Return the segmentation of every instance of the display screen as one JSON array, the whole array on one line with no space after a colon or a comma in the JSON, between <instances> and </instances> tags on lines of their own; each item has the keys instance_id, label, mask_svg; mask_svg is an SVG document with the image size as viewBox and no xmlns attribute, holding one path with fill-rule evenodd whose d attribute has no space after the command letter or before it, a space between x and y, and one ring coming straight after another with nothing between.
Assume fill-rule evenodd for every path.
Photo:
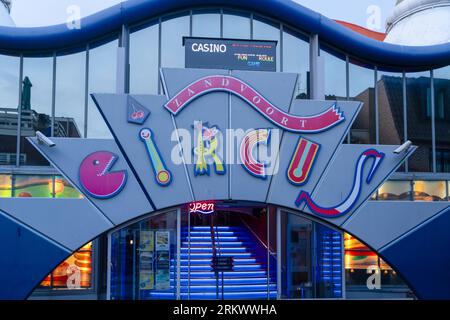
<instances>
[{"instance_id":1,"label":"display screen","mask_svg":"<svg viewBox=\"0 0 450 320\"><path fill-rule=\"evenodd\" d=\"M185 68L192 68L225 69L236 70L271 71L276 71L276 51L277 41L240 40L184 37L183 42L185 49Z\"/></svg>"}]
</instances>

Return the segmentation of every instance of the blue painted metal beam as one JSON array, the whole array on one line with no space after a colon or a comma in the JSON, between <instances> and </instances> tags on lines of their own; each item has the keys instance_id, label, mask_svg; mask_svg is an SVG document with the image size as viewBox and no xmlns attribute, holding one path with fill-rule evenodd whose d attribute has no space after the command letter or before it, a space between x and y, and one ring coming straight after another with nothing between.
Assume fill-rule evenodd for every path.
<instances>
[{"instance_id":1,"label":"blue painted metal beam","mask_svg":"<svg viewBox=\"0 0 450 320\"><path fill-rule=\"evenodd\" d=\"M309 33L316 33L324 41L333 46L350 54L359 59L387 67L409 70L426 69L443 66L450 64L450 43L432 46L413 47L394 45L377 41L356 33L321 15L289 0L265 0L263 6L261 0L143 0L130 0L85 18L81 20L81 29L69 30L65 24L53 26L33 28L22 28L0 27L0 53L15 55L22 53L28 55L47 54L52 51L74 52L83 50L88 42L92 42L106 36L117 35L123 24L130 25L178 11L201 7L218 7L239 9L249 11L273 18Z\"/></svg>"}]
</instances>

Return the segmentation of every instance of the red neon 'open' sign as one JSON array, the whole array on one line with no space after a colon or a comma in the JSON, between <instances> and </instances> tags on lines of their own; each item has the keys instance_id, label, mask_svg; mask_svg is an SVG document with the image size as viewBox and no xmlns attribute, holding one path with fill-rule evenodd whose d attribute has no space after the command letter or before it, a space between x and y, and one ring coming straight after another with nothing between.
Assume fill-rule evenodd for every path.
<instances>
[{"instance_id":1,"label":"red neon 'open' sign","mask_svg":"<svg viewBox=\"0 0 450 320\"><path fill-rule=\"evenodd\" d=\"M193 203L189 203L189 209L190 213L195 213L210 214L214 212L215 208L215 204L211 202L191 202Z\"/></svg>"}]
</instances>

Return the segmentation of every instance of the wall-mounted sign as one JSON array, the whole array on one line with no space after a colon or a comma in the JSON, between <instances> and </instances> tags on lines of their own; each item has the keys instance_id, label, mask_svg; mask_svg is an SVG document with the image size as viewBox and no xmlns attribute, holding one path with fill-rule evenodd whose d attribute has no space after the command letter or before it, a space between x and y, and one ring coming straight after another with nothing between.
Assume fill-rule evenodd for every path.
<instances>
[{"instance_id":1,"label":"wall-mounted sign","mask_svg":"<svg viewBox=\"0 0 450 320\"><path fill-rule=\"evenodd\" d=\"M185 37L183 41L185 48L185 62L186 68L198 68L221 69L242 70L265 71L276 71L276 51L277 41L238 40L230 39L197 38L189 37Z\"/></svg>"},{"instance_id":2,"label":"wall-mounted sign","mask_svg":"<svg viewBox=\"0 0 450 320\"><path fill-rule=\"evenodd\" d=\"M210 214L214 212L215 208L215 206L214 202L204 202L200 201L198 202L193 202L189 203L189 212L192 213Z\"/></svg>"}]
</instances>

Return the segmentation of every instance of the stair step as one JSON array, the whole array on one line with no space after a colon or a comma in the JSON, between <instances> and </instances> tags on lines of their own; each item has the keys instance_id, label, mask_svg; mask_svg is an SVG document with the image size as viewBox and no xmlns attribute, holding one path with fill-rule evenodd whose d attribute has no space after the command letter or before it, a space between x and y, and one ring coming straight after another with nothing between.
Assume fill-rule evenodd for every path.
<instances>
[{"instance_id":1,"label":"stair step","mask_svg":"<svg viewBox=\"0 0 450 320\"><path fill-rule=\"evenodd\" d=\"M245 284L243 285L250 284L267 284L267 277L252 277L230 278L224 278L224 284L232 284L236 285ZM183 286L187 286L189 282L191 286L214 285L216 284L216 278L215 277L211 278L198 278L184 279L180 279L180 284ZM218 282L220 286L223 280L219 277ZM171 280L171 284L175 284L176 280Z\"/></svg>"},{"instance_id":2,"label":"stair step","mask_svg":"<svg viewBox=\"0 0 450 320\"><path fill-rule=\"evenodd\" d=\"M220 236L232 236L241 235L245 235L248 234L242 231L222 231L218 230L220 231L213 231ZM207 231L191 231L190 234L191 236L211 236L211 231L209 230ZM189 234L187 231L185 231L180 233L183 236L188 236Z\"/></svg>"},{"instance_id":3,"label":"stair step","mask_svg":"<svg viewBox=\"0 0 450 320\"><path fill-rule=\"evenodd\" d=\"M241 252L237 253L227 252L222 252L221 255L223 257L231 257L246 258L250 258L252 257L253 253L249 252ZM198 259L207 258L211 259L213 255L212 252L191 252L190 255L191 259ZM180 256L181 259L188 259L189 254L188 254L186 250L186 253L181 253Z\"/></svg>"},{"instance_id":4,"label":"stair step","mask_svg":"<svg viewBox=\"0 0 450 320\"><path fill-rule=\"evenodd\" d=\"M214 226L214 229L220 231L226 231L237 230L241 231L245 230L241 227L237 226ZM191 229L191 231L208 231L212 228L209 226L192 226ZM182 228L182 231L186 231L189 229L185 228Z\"/></svg>"},{"instance_id":5,"label":"stair step","mask_svg":"<svg viewBox=\"0 0 450 320\"><path fill-rule=\"evenodd\" d=\"M226 299L267 299L267 291L263 291L259 292L225 292L223 298ZM181 293L180 295L181 299L185 300L188 299L192 300L203 299L222 299L222 295L221 292L215 293L209 293L191 292L190 294L186 293ZM173 292L161 292L153 291L148 294L153 299L175 299L177 295ZM277 295L277 291L269 291L269 299L276 299Z\"/></svg>"},{"instance_id":6,"label":"stair step","mask_svg":"<svg viewBox=\"0 0 450 320\"><path fill-rule=\"evenodd\" d=\"M232 270L235 271L247 271L253 270L257 271L263 269L264 269L262 265L258 264L237 264L239 265L234 265ZM209 265L205 264L207 265L191 265L190 267L187 265L181 265L180 268L181 271L189 271L187 270L196 271L213 271L213 270L210 264ZM175 269L175 270L178 269L174 266L173 265L170 269L171 271Z\"/></svg>"},{"instance_id":7,"label":"stair step","mask_svg":"<svg viewBox=\"0 0 450 320\"><path fill-rule=\"evenodd\" d=\"M242 253L247 252L247 247L222 247L219 249L218 247L217 250L218 252L231 253ZM211 252L212 253L213 248L211 247L191 247L190 250L191 253L207 252ZM187 253L189 250L189 248L182 247L181 249L180 247L181 253Z\"/></svg>"},{"instance_id":8,"label":"stair step","mask_svg":"<svg viewBox=\"0 0 450 320\"><path fill-rule=\"evenodd\" d=\"M252 240L248 237L228 236L224 236L222 237L215 237L215 241L241 241L245 240L250 241ZM202 241L212 242L212 240L211 236L193 236L189 237L191 242ZM189 241L189 238L185 237L187 238L181 240L185 242Z\"/></svg>"},{"instance_id":9,"label":"stair step","mask_svg":"<svg viewBox=\"0 0 450 320\"><path fill-rule=\"evenodd\" d=\"M220 247L227 246L225 247L236 246L251 246L251 242L235 241L218 241L214 243L216 247ZM190 243L191 247L196 246L202 246L207 247L212 246L212 242L210 241L200 241L196 242L192 242ZM190 244L187 242L182 242L181 248L187 248Z\"/></svg>"},{"instance_id":10,"label":"stair step","mask_svg":"<svg viewBox=\"0 0 450 320\"><path fill-rule=\"evenodd\" d=\"M212 262L212 258L198 259L193 259L192 256L190 260L186 259L180 259L180 265L186 265L190 262L191 265L203 265L208 264L209 266ZM239 258L235 257L233 260L235 265L246 264L252 264L257 263L257 259L255 258ZM174 266L176 263L176 261L172 259L171 262Z\"/></svg>"},{"instance_id":11,"label":"stair step","mask_svg":"<svg viewBox=\"0 0 450 320\"><path fill-rule=\"evenodd\" d=\"M223 272L225 278L250 277L264 277L268 276L266 270L256 270L254 271L229 271ZM211 271L197 271L191 270L190 274L190 278L211 278L215 277L215 272ZM180 271L180 276L183 280L188 278L188 272L184 271ZM170 273L172 277L176 275L171 271Z\"/></svg>"},{"instance_id":12,"label":"stair step","mask_svg":"<svg viewBox=\"0 0 450 320\"><path fill-rule=\"evenodd\" d=\"M267 284L256 284L244 285L224 285L223 290L226 293L231 292L253 292L257 291L261 292L262 291L267 292ZM217 289L216 285L212 285L192 286L191 284L190 291L191 293L204 292L211 292L215 293ZM269 287L271 291L276 289L276 284L270 284ZM187 286L180 288L182 293L188 292ZM221 284L218 288L219 292L223 291Z\"/></svg>"}]
</instances>

